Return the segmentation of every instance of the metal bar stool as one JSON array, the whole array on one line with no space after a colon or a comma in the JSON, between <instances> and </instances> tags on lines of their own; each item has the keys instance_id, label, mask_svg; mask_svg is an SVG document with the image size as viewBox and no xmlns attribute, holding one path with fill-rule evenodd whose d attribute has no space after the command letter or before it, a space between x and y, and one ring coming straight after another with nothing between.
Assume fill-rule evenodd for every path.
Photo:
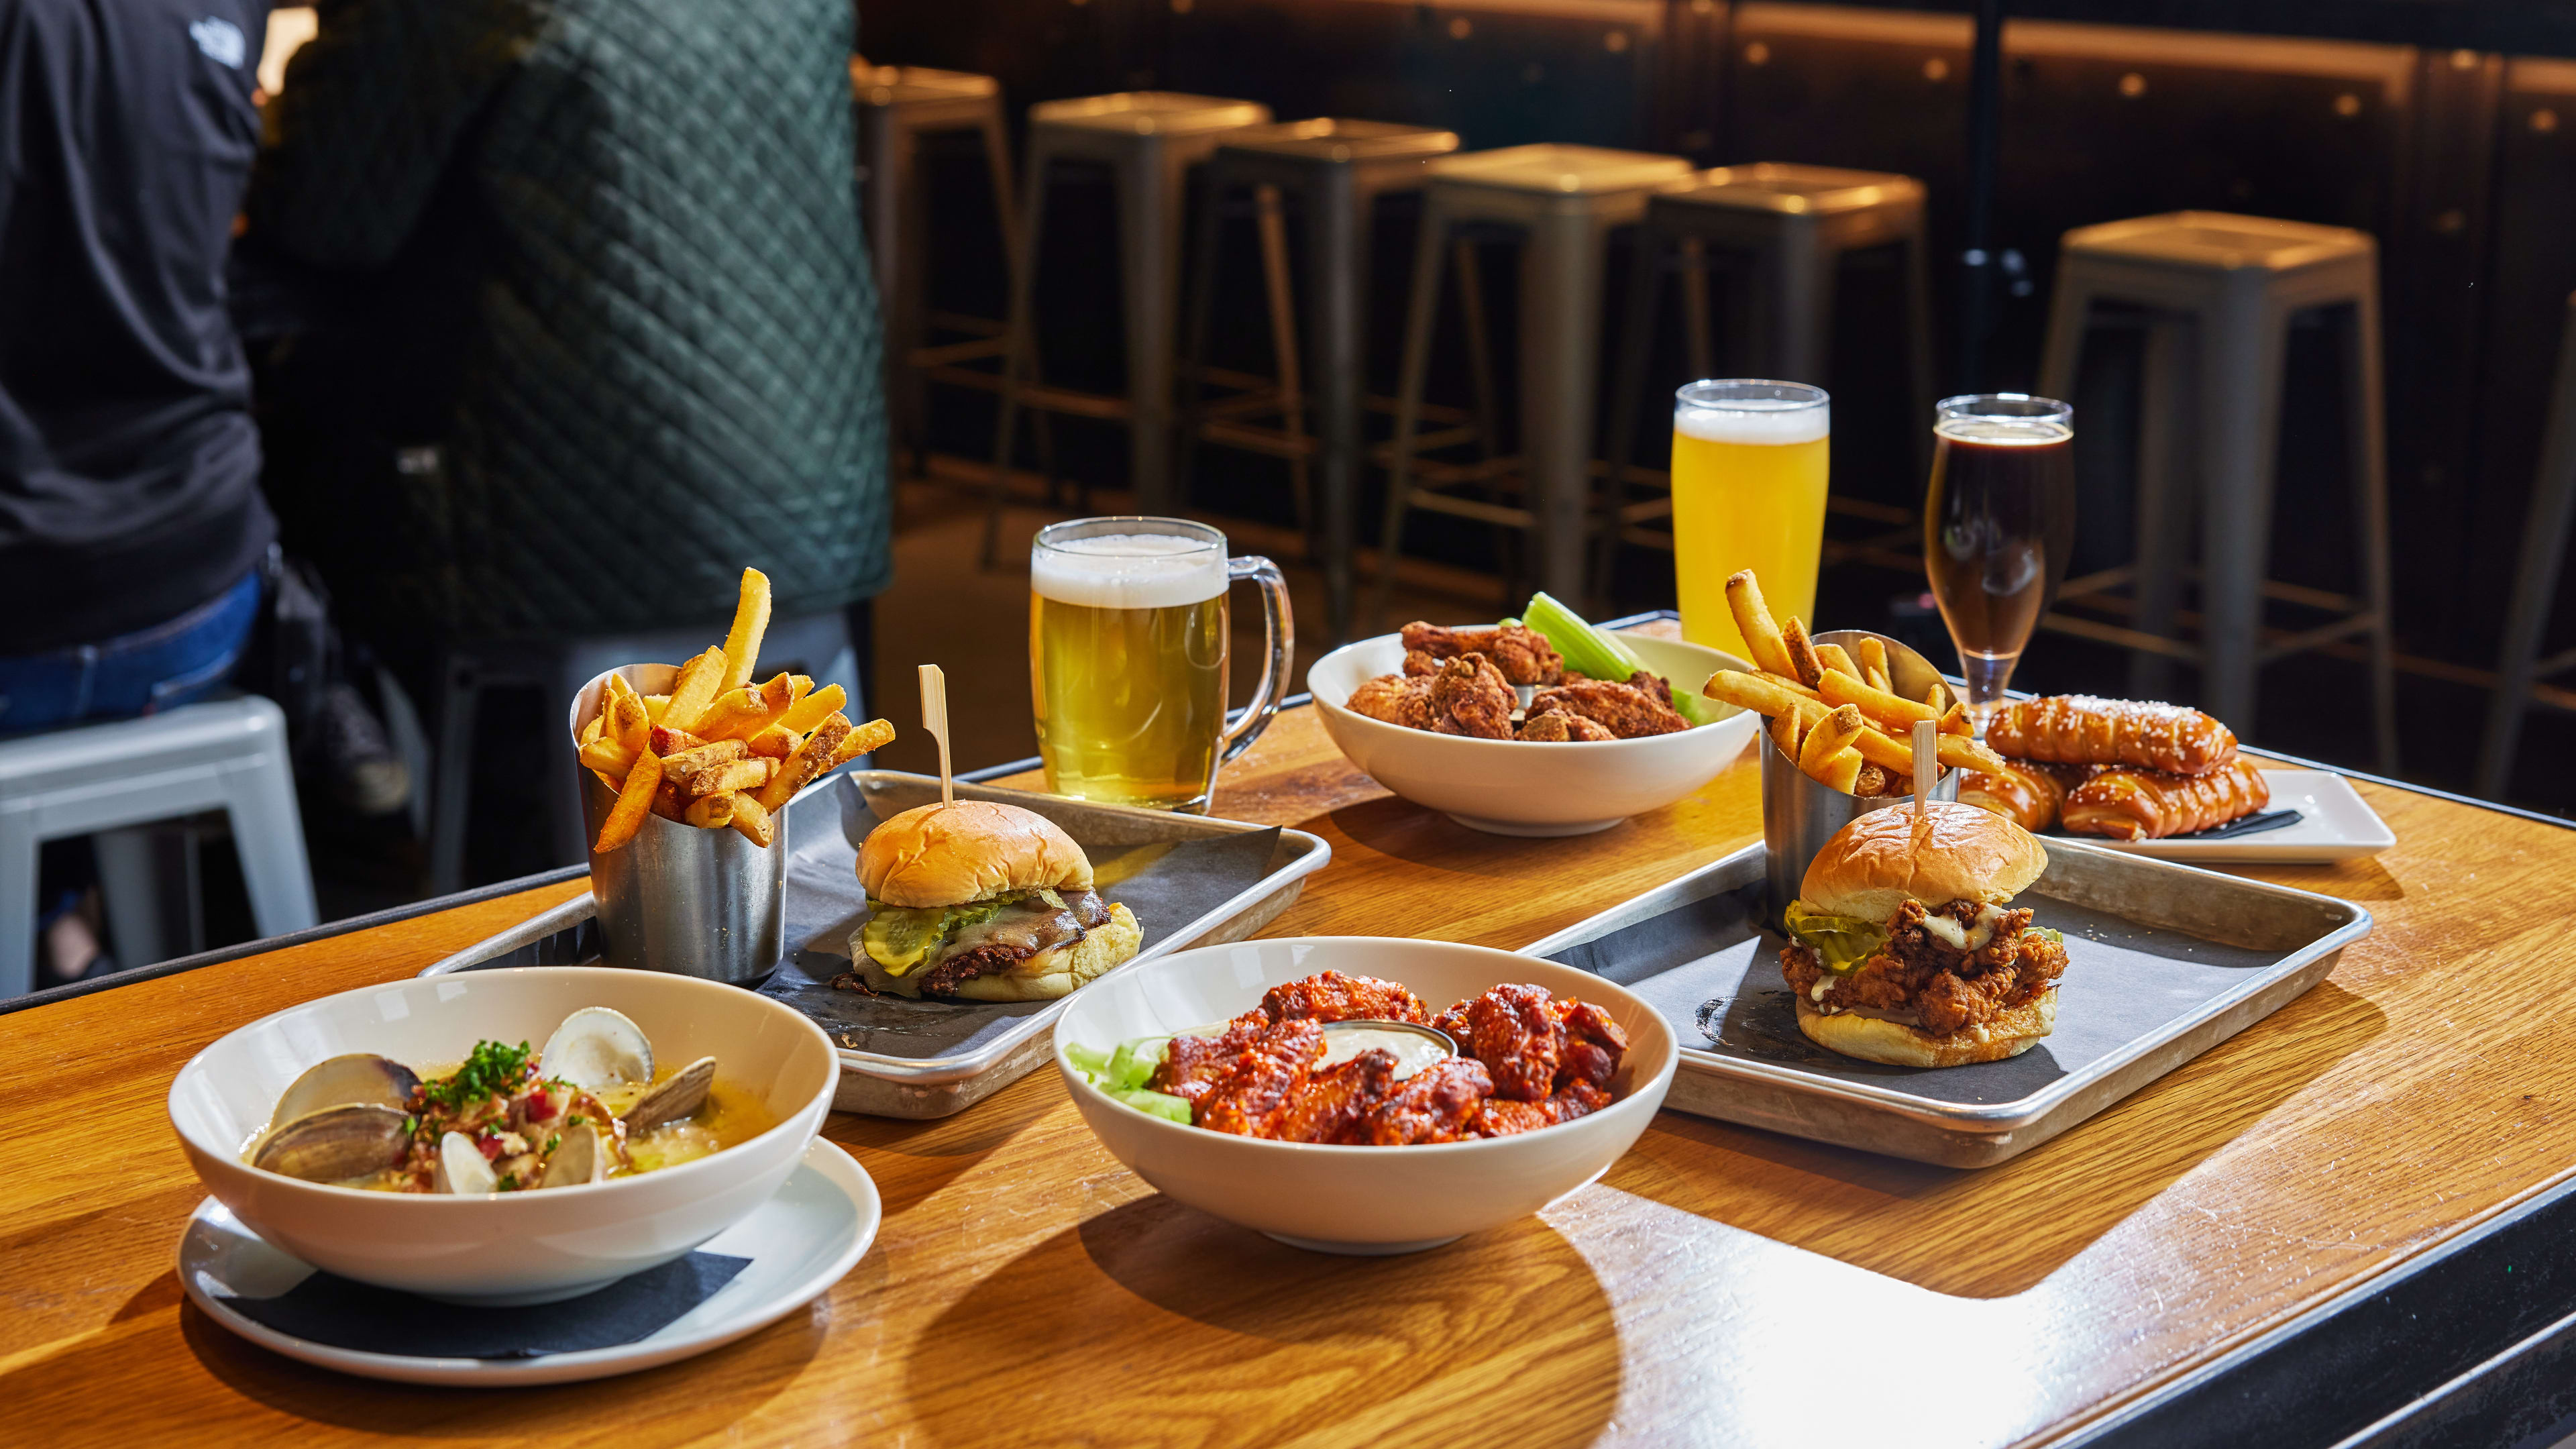
<instances>
[{"instance_id":1,"label":"metal bar stool","mask_svg":"<svg viewBox=\"0 0 2576 1449\"><path fill-rule=\"evenodd\" d=\"M257 931L265 937L316 925L317 913L281 710L266 698L242 696L191 704L140 719L89 725L0 741L0 1000L25 994L32 985L39 847L44 840L91 834L98 851L102 892L122 966L145 965L166 953L155 845L145 825L218 809L228 815Z\"/></svg>"},{"instance_id":2,"label":"metal bar stool","mask_svg":"<svg viewBox=\"0 0 2576 1449\"><path fill-rule=\"evenodd\" d=\"M1131 434L1131 474L1140 512L1160 515L1172 507L1168 464L1181 234L1188 172L1232 132L1271 121L1269 108L1254 102L1169 92L1141 91L1048 102L1032 107L1020 233L1004 359L1001 412L983 550L986 567L993 563L1019 408L1128 420ZM1092 163L1109 168L1117 196L1128 388L1123 400L1025 381L1034 356L1034 278L1051 170L1060 163Z\"/></svg>"},{"instance_id":3,"label":"metal bar stool","mask_svg":"<svg viewBox=\"0 0 2576 1449\"><path fill-rule=\"evenodd\" d=\"M2127 304L2148 314L2148 347L2141 409L2136 562L2066 583L2060 601L2110 603L2104 595L2134 585L2132 628L2052 612L2047 626L2136 649L2131 685L2142 695L2160 695L2168 660L2198 660L2208 706L2242 735L2253 735L2257 671L2263 664L2356 634L2368 635L2376 752L2383 771L2396 768L2397 746L2377 259L2373 238L2349 229L2219 213L2180 212L2075 229L2064 237L2040 386L2049 396L2071 397L2081 350L2096 304ZM2361 598L2266 579L2284 369L2292 314L2331 307L2342 325L2347 453L2352 469ZM2195 491L2200 514L2204 616L2198 645L2174 639ZM2263 630L2266 598L2333 612L2332 622L2305 630Z\"/></svg>"},{"instance_id":4,"label":"metal bar stool","mask_svg":"<svg viewBox=\"0 0 2576 1449\"><path fill-rule=\"evenodd\" d=\"M1900 248L1905 293L1907 358L1917 419L1927 419L1934 404L1928 246L1923 183L1899 174L1766 162L1706 170L1688 187L1657 191L1647 205L1630 286L1608 447L1609 481L1596 549L1595 585L1606 590L1617 545L1623 540L1670 548L1669 536L1634 526L1670 510L1669 496L1632 504L1628 498L1636 420L1655 341L1654 313L1664 269L1676 260L1683 281L1685 334L1694 378L1717 375L1706 297L1706 260L1709 249L1741 254L1751 263L1749 292L1755 322L1734 350L1743 375L1823 383L1829 371L1838 264L1847 254L1886 245ZM1929 426L1916 429L1922 465L1929 469Z\"/></svg>"},{"instance_id":5,"label":"metal bar stool","mask_svg":"<svg viewBox=\"0 0 2576 1449\"><path fill-rule=\"evenodd\" d=\"M2508 784L2524 718L2538 680L2576 667L2576 648L2542 659L2539 655L2565 557L2571 526L2576 526L2576 295L2571 293L2548 416L2497 673L2497 681L2479 761L2477 792L2490 798L2501 798Z\"/></svg>"},{"instance_id":6,"label":"metal bar stool","mask_svg":"<svg viewBox=\"0 0 2576 1449\"><path fill-rule=\"evenodd\" d=\"M1316 530L1306 460L1321 459L1321 542L1331 640L1346 639L1352 619L1355 516L1362 458L1368 330L1364 313L1369 267L1369 223L1379 197L1422 188L1429 160L1455 151L1460 141L1454 132L1378 121L1320 118L1236 131L1221 143L1208 164L1190 301L1176 497L1186 506L1198 442L1205 441L1280 456L1290 461L1300 531L1313 549ZM1277 382L1217 377L1205 364L1220 251L1222 208L1236 192L1248 190L1255 196ZM1314 367L1301 368L1281 203L1283 195L1297 199L1307 227L1307 331ZM1205 402L1205 384L1210 380L1256 384L1212 407ZM1321 444L1307 437L1303 413L1311 401ZM1277 414L1280 428L1255 428L1243 418ZM1307 375L1318 380L1310 398L1302 382Z\"/></svg>"},{"instance_id":7,"label":"metal bar stool","mask_svg":"<svg viewBox=\"0 0 2576 1449\"><path fill-rule=\"evenodd\" d=\"M895 453L927 448L927 383L933 379L997 389L999 380L959 364L1003 355L1005 324L991 319L928 315L930 250L926 196L917 165L922 137L969 131L980 137L1007 264L1020 253L1000 89L993 77L924 67L876 66L854 57L851 64L866 229L872 248L887 331L888 388ZM970 338L934 347L926 344L933 329L970 333Z\"/></svg>"},{"instance_id":8,"label":"metal bar stool","mask_svg":"<svg viewBox=\"0 0 2576 1449\"><path fill-rule=\"evenodd\" d=\"M1590 460L1601 335L1603 282L1610 230L1642 219L1650 192L1690 176L1689 162L1680 157L1570 145L1536 144L1446 157L1431 163L1410 296L1375 614L1382 616L1392 587L1405 514L1413 505L1529 531L1541 587L1566 598L1584 598ZM1456 230L1479 224L1504 226L1520 234L1520 451L1516 467L1525 506L1510 507L1443 491L1462 482L1502 478L1500 461L1466 471L1422 469L1426 482L1415 483L1418 426L1444 259ZM1470 354L1481 359L1482 338L1471 338Z\"/></svg>"}]
</instances>

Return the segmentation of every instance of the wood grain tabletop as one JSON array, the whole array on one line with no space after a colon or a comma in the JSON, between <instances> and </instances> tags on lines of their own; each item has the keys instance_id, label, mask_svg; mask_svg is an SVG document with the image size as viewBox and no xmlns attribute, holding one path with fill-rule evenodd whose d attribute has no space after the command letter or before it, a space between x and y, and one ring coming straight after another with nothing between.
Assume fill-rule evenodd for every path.
<instances>
[{"instance_id":1,"label":"wood grain tabletop","mask_svg":"<svg viewBox=\"0 0 2576 1449\"><path fill-rule=\"evenodd\" d=\"M1340 1259L1292 1250L1173 1204L1121 1168L1089 1135L1052 1072L1038 1072L955 1118L922 1124L837 1115L825 1131L876 1179L887 1214L877 1245L830 1294L742 1342L670 1368L584 1386L486 1391L404 1389L313 1370L237 1340L185 1301L171 1263L183 1222L202 1197L163 1116L170 1077L195 1050L256 1016L327 993L403 977L582 888L559 885L26 1010L0 1020L0 1356L0 1437L52 1443L325 1444L393 1438L469 1443L735 1444L2003 1444L2063 1435L2549 1187L2576 1161L2567 1071L2576 1058L2576 974L2556 947L2557 913L2532 910L2576 870L2576 832L2363 781L2399 844L2368 861L2247 873L2360 901L2379 922L2306 997L2051 1143L1985 1171L1943 1170L1666 1112L1607 1177L1524 1222L1404 1259ZM1217 813L1315 830L1335 858L1266 934L1411 934L1515 948L1726 853L1758 836L1757 771L1750 754L1687 800L1598 835L1553 841L1486 837L1392 798L1341 760L1309 709L1287 712L1219 784Z\"/></svg>"}]
</instances>

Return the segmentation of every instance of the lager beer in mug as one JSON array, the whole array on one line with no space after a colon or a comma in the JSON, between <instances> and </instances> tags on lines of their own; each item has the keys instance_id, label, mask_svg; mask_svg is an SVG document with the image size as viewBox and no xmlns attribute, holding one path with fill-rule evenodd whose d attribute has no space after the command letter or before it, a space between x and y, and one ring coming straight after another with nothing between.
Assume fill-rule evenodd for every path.
<instances>
[{"instance_id":1,"label":"lager beer in mug","mask_svg":"<svg viewBox=\"0 0 2576 1449\"><path fill-rule=\"evenodd\" d=\"M1725 580L1740 569L1755 569L1765 600L1778 617L1812 618L1827 496L1830 421L1828 394L1810 385L1766 380L1720 380L1691 383L1676 393L1671 477L1672 527L1682 630L1686 639L1742 657L1750 657L1724 595Z\"/></svg>"},{"instance_id":2,"label":"lager beer in mug","mask_svg":"<svg viewBox=\"0 0 2576 1449\"><path fill-rule=\"evenodd\" d=\"M1287 692L1293 635L1285 582L1275 563L1260 557L1228 558L1223 533L1194 521L1114 516L1061 523L1041 529L1033 545L1030 647L1033 698L1040 755L1049 791L1101 802L1193 811L1207 808L1217 767L1252 744ZM1263 591L1268 648L1251 706L1228 727L1229 582L1254 580Z\"/></svg>"}]
</instances>

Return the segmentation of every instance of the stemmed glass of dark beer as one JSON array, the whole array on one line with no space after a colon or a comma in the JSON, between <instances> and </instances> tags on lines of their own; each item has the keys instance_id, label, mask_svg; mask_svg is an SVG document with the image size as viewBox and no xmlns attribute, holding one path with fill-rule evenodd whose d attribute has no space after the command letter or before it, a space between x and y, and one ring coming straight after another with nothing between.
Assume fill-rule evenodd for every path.
<instances>
[{"instance_id":1,"label":"stemmed glass of dark beer","mask_svg":"<svg viewBox=\"0 0 2576 1449\"><path fill-rule=\"evenodd\" d=\"M1936 406L1934 458L1924 512L1925 562L1930 585L1960 657L1966 704L1980 735L2005 694L2012 670L2063 578L2073 541L2072 407L2062 401L2019 394L1977 394L1947 398Z\"/></svg>"}]
</instances>

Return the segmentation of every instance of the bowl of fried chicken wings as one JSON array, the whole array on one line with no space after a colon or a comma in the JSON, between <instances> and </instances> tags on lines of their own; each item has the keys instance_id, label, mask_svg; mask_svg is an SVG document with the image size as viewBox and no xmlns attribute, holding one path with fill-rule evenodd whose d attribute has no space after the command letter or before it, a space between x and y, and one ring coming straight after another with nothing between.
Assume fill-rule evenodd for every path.
<instances>
[{"instance_id":1,"label":"bowl of fried chicken wings","mask_svg":"<svg viewBox=\"0 0 2576 1449\"><path fill-rule=\"evenodd\" d=\"M1689 795L1737 759L1761 722L1743 710L1697 726L1673 708L1673 690L1695 693L1713 672L1751 666L1707 646L1633 635L1617 637L1645 668L1620 681L1572 674L1542 635L1518 626L1451 628L1418 623L1332 651L1309 668L1308 685L1330 737L1354 764L1397 794L1476 829L1509 835L1550 836L1593 832Z\"/></svg>"},{"instance_id":2,"label":"bowl of fried chicken wings","mask_svg":"<svg viewBox=\"0 0 2576 1449\"><path fill-rule=\"evenodd\" d=\"M1444 942L1369 937L1263 939L1184 951L1106 977L1076 997L1056 1026L1057 1064L1088 1126L1115 1157L1170 1198L1298 1247L1357 1255L1413 1252L1520 1219L1596 1179L1634 1143L1664 1099L1678 1063L1678 1039L1649 1003L1602 977L1535 957ZM1179 1046L1218 1044L1242 1059L1236 1070L1199 1074L1210 1092L1193 1102L1196 1122L1139 1110L1078 1062L1116 1043L1158 1042L1157 1086L1172 1091L1195 1064ZM1366 1053L1338 1065L1300 1036L1352 1022L1356 1013L1375 1028L1418 1021L1457 1042L1454 1058L1412 1066L1401 1078ZM1247 1120L1241 1087L1266 1077L1268 1095ZM1263 1052L1293 1059L1292 1082L1264 1072ZM1326 1114L1342 1120L1341 1130L1308 1118Z\"/></svg>"}]
</instances>

